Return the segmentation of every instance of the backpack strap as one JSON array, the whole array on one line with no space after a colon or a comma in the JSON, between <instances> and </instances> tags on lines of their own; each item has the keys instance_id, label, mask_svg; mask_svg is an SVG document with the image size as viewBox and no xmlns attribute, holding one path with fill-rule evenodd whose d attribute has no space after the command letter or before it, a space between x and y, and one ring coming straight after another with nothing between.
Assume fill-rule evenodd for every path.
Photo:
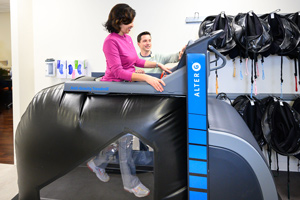
<instances>
[{"instance_id":1,"label":"backpack strap","mask_svg":"<svg viewBox=\"0 0 300 200\"><path fill-rule=\"evenodd\" d=\"M298 91L297 84L298 84L297 77L297 60L295 57L294 62L294 67L295 73L294 71L295 81L295 91L297 92Z\"/></svg>"}]
</instances>

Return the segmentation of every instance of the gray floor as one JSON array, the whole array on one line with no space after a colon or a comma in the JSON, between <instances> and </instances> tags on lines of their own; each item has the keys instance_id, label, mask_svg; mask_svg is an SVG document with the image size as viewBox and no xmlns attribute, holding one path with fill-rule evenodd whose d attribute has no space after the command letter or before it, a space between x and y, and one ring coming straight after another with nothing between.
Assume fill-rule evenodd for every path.
<instances>
[{"instance_id":1,"label":"gray floor","mask_svg":"<svg viewBox=\"0 0 300 200\"><path fill-rule=\"evenodd\" d=\"M283 200L288 200L288 195L287 176L287 172L279 172L279 175L277 172L273 171L275 184L276 184L277 191L282 199ZM289 185L290 191L290 199L293 200L300 200L300 173L298 172L290 172L290 187Z\"/></svg>"}]
</instances>

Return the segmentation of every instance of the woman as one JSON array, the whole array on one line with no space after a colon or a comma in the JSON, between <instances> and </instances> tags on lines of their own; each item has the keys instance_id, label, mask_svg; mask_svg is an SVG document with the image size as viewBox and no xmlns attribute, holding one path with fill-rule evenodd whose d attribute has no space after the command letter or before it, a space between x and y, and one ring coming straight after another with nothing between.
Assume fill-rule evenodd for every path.
<instances>
[{"instance_id":1,"label":"woman","mask_svg":"<svg viewBox=\"0 0 300 200\"><path fill-rule=\"evenodd\" d=\"M131 38L128 34L133 27L133 23L136 13L131 7L126 4L117 4L111 10L107 21L104 26L110 34L107 37L104 42L103 49L106 59L107 67L104 75L100 81L113 81L117 82L126 81L144 81L154 87L157 91L162 92L165 85L164 81L160 79L144 74L136 73L134 66L150 68L158 67L170 73L172 72L162 64L150 61L139 59L135 49ZM132 156L132 140L133 136L131 134L127 134L119 139L119 160L124 189L138 197L143 197L149 194L149 189L143 185L135 174L135 168ZM109 177L105 171L105 168L109 159L109 155L116 151L116 148L112 148L110 146L105 149L95 158L88 162L88 167L94 172L101 181L105 182L109 181Z\"/></svg>"},{"instance_id":2,"label":"woman","mask_svg":"<svg viewBox=\"0 0 300 200\"><path fill-rule=\"evenodd\" d=\"M131 7L126 4L118 4L113 7L109 15L108 21L106 22L105 26L108 32L110 33L107 37L104 42L103 49L106 59L107 66L105 74L100 81L144 81L151 85L158 91L162 92L165 84L162 80L145 74L135 73L135 69L134 66L149 68L153 68L158 67L165 71L171 73L168 68L161 64L155 62L139 59L135 49L131 38L128 34L133 27L133 23L135 15L135 11Z\"/></svg>"}]
</instances>

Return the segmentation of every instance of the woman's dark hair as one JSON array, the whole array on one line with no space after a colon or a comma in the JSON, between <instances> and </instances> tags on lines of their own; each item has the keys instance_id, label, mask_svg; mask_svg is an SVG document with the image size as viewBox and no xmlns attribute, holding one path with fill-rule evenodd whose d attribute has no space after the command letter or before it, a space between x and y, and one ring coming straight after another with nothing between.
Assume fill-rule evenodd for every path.
<instances>
[{"instance_id":1,"label":"woman's dark hair","mask_svg":"<svg viewBox=\"0 0 300 200\"><path fill-rule=\"evenodd\" d=\"M104 25L104 26L110 34L111 33L119 33L120 31L120 25L123 24L127 25L131 23L135 17L136 13L134 9L132 9L129 5L125 4L116 4L111 10L109 14L107 22Z\"/></svg>"}]
</instances>

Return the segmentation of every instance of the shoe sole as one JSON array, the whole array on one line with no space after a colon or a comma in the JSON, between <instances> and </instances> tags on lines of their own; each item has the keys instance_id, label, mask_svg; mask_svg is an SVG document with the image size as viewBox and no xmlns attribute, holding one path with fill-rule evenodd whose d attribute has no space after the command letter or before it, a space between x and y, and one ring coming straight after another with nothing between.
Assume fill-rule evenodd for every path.
<instances>
[{"instance_id":1,"label":"shoe sole","mask_svg":"<svg viewBox=\"0 0 300 200\"><path fill-rule=\"evenodd\" d=\"M149 195L150 194L150 190L146 195L138 195L133 192L129 189L124 188L125 191L131 193L133 193L135 196L140 198L141 197L145 197Z\"/></svg>"},{"instance_id":2,"label":"shoe sole","mask_svg":"<svg viewBox=\"0 0 300 200\"><path fill-rule=\"evenodd\" d=\"M87 166L91 172L95 173L98 179L101 181L106 183L107 182L111 179L110 178L109 176L108 180L103 180L99 178L94 170L87 164Z\"/></svg>"}]
</instances>

